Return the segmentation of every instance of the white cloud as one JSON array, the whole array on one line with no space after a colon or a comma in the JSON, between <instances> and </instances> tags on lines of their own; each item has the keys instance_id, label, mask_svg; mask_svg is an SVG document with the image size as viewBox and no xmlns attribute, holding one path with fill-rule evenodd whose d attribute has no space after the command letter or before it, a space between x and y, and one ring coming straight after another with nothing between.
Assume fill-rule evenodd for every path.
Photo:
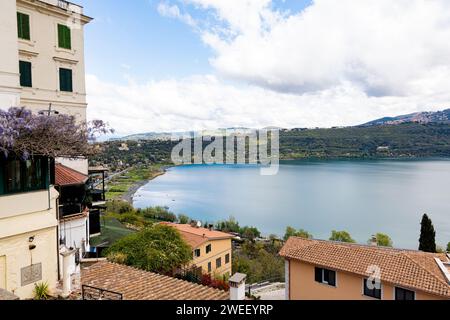
<instances>
[{"instance_id":1,"label":"white cloud","mask_svg":"<svg viewBox=\"0 0 450 320\"><path fill-rule=\"evenodd\" d=\"M274 90L301 93L332 88L349 81L371 95L377 96L396 95L409 95L428 91L430 85L448 88L450 57L450 6L449 0L317 0L305 10L296 14L276 11L271 0L184 0L198 8L212 10L215 23L202 31L203 41L216 51L211 63L222 75L270 88ZM438 84L435 73L441 76L446 73Z\"/></svg>"},{"instance_id":2,"label":"white cloud","mask_svg":"<svg viewBox=\"0 0 450 320\"><path fill-rule=\"evenodd\" d=\"M157 9L159 14L166 17L173 18L177 19L183 22L192 27L196 27L196 23L192 16L187 13L182 13L177 5L170 5L166 3L162 2L158 5Z\"/></svg>"},{"instance_id":3,"label":"white cloud","mask_svg":"<svg viewBox=\"0 0 450 320\"><path fill-rule=\"evenodd\" d=\"M438 96L384 97L370 97L358 88L349 83L334 88L301 95L278 92L252 85L237 86L225 83L212 75L196 76L179 80L152 81L141 85L132 81L125 85L118 85L106 82L92 75L87 75L89 118L94 119L106 119L119 135L141 132L156 131L176 131L210 129L240 126L259 128L269 126L292 127L305 127L351 125L360 124L379 117L407 113L425 109L436 110L450 99L450 91Z\"/></svg>"},{"instance_id":4,"label":"white cloud","mask_svg":"<svg viewBox=\"0 0 450 320\"><path fill-rule=\"evenodd\" d=\"M272 0L171 0L158 5L160 15L179 19L194 27L204 42L215 51L210 61L217 74L136 84L131 79L127 85L116 85L90 75L87 80L90 118L105 118L121 133L199 129L238 126L255 127L273 126L302 127L354 125L380 117L427 110L438 110L450 106L450 0L315 0L313 4L299 13L282 12L275 9ZM202 11L195 22L188 10ZM183 11L176 5L176 1L182 4Z\"/></svg>"}]
</instances>

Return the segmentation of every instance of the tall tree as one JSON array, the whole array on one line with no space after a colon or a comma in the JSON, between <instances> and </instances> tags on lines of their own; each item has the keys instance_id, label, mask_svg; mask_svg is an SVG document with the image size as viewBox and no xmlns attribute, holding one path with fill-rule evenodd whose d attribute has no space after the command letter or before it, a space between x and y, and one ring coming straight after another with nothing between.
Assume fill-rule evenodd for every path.
<instances>
[{"instance_id":1,"label":"tall tree","mask_svg":"<svg viewBox=\"0 0 450 320\"><path fill-rule=\"evenodd\" d=\"M289 225L286 229L285 235L284 236L284 240L286 241L291 237L298 237L308 239L312 239L313 237L309 232L303 229L299 229L297 230L294 228L290 226Z\"/></svg>"},{"instance_id":2,"label":"tall tree","mask_svg":"<svg viewBox=\"0 0 450 320\"><path fill-rule=\"evenodd\" d=\"M450 253L450 241L447 245L447 252Z\"/></svg>"},{"instance_id":3,"label":"tall tree","mask_svg":"<svg viewBox=\"0 0 450 320\"><path fill-rule=\"evenodd\" d=\"M349 243L354 243L356 242L347 231L339 231L333 230L331 236L329 240L332 241L344 242Z\"/></svg>"},{"instance_id":4,"label":"tall tree","mask_svg":"<svg viewBox=\"0 0 450 320\"><path fill-rule=\"evenodd\" d=\"M433 224L431 220L426 213L425 215L424 213L421 223L421 232L419 242L419 249L420 251L436 253L436 243L435 238L436 234L435 231Z\"/></svg>"},{"instance_id":5,"label":"tall tree","mask_svg":"<svg viewBox=\"0 0 450 320\"><path fill-rule=\"evenodd\" d=\"M378 246L387 247L393 247L393 242L391 238L386 234L381 233L377 233L375 236L376 240ZM373 239L369 239L368 242L370 245Z\"/></svg>"}]
</instances>

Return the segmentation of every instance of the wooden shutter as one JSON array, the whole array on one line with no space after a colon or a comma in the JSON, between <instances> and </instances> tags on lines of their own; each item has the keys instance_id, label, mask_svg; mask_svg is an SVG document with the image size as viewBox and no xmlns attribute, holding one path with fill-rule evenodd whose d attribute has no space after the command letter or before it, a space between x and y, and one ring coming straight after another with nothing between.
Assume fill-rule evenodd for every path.
<instances>
[{"instance_id":1,"label":"wooden shutter","mask_svg":"<svg viewBox=\"0 0 450 320\"><path fill-rule=\"evenodd\" d=\"M17 23L18 33L18 37L22 39L30 40L30 22L29 15L24 14L19 12L17 12Z\"/></svg>"},{"instance_id":2,"label":"wooden shutter","mask_svg":"<svg viewBox=\"0 0 450 320\"><path fill-rule=\"evenodd\" d=\"M20 85L23 87L32 87L32 66L30 62L23 61L19 61L20 81Z\"/></svg>"},{"instance_id":3,"label":"wooden shutter","mask_svg":"<svg viewBox=\"0 0 450 320\"><path fill-rule=\"evenodd\" d=\"M328 274L328 284L332 286L336 286L336 273L335 271L327 270Z\"/></svg>"},{"instance_id":4,"label":"wooden shutter","mask_svg":"<svg viewBox=\"0 0 450 320\"><path fill-rule=\"evenodd\" d=\"M73 92L73 89L72 70L68 69L60 68L60 91L71 92Z\"/></svg>"},{"instance_id":5,"label":"wooden shutter","mask_svg":"<svg viewBox=\"0 0 450 320\"><path fill-rule=\"evenodd\" d=\"M71 49L71 32L70 28L64 25L58 24L58 46L61 48L67 49Z\"/></svg>"},{"instance_id":6,"label":"wooden shutter","mask_svg":"<svg viewBox=\"0 0 450 320\"><path fill-rule=\"evenodd\" d=\"M321 283L323 282L322 275L322 270L324 269L318 268L316 266L315 271L315 281Z\"/></svg>"}]
</instances>

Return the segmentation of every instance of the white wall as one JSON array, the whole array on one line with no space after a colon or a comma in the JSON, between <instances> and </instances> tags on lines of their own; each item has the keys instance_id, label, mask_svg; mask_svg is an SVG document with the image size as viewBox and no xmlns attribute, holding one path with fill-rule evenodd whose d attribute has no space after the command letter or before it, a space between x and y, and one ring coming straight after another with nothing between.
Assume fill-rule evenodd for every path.
<instances>
[{"instance_id":1,"label":"white wall","mask_svg":"<svg viewBox=\"0 0 450 320\"><path fill-rule=\"evenodd\" d=\"M0 21L0 39L1 43L0 56L0 109L7 109L13 106L18 106L20 97L18 55L17 29L16 6L16 0L1 0Z\"/></svg>"}]
</instances>

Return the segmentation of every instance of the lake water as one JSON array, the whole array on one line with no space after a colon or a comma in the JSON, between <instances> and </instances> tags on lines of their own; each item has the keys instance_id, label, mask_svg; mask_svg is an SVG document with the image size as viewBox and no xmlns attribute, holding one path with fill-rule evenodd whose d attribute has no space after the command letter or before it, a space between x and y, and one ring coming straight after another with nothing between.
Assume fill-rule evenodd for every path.
<instances>
[{"instance_id":1,"label":"lake water","mask_svg":"<svg viewBox=\"0 0 450 320\"><path fill-rule=\"evenodd\" d=\"M305 229L319 239L328 239L332 230L348 230L357 242L365 243L371 235L380 232L389 234L393 240L396 247L417 248L420 231L420 222L422 214L427 212L433 221L437 234L438 245L445 246L450 240L450 161L443 160L423 161L406 161L384 160L382 161L320 161L286 162L282 163L278 174L274 176L261 176L258 166L230 165L195 165L170 168L166 174L148 183L137 192L134 199L135 206L139 208L151 206L168 206L175 214L184 213L194 219L213 222L233 216L243 225L257 226L265 235L274 234L283 235L287 225Z\"/></svg>"}]
</instances>

